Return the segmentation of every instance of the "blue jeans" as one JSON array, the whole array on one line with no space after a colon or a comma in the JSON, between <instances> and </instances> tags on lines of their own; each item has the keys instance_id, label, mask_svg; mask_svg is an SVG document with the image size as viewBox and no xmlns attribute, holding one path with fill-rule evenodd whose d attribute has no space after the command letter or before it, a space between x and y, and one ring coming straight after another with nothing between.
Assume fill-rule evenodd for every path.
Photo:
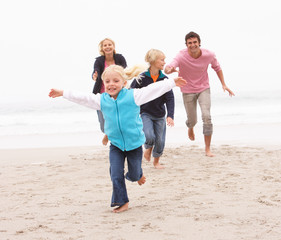
<instances>
[{"instance_id":1,"label":"blue jeans","mask_svg":"<svg viewBox=\"0 0 281 240\"><path fill-rule=\"evenodd\" d=\"M143 156L142 146L130 151L123 151L118 148L112 144L110 146L109 158L110 162L110 174L113 187L113 190L111 203L111 207L119 206L123 205L129 201L126 188L125 178L130 181L137 181L141 178L143 174L141 165L142 163L142 154ZM127 158L128 171L124 177L125 158Z\"/></svg>"},{"instance_id":2,"label":"blue jeans","mask_svg":"<svg viewBox=\"0 0 281 240\"><path fill-rule=\"evenodd\" d=\"M100 128L103 133L104 133L104 124L105 120L104 120L102 112L99 110L97 110L98 119L100 124Z\"/></svg>"},{"instance_id":3,"label":"blue jeans","mask_svg":"<svg viewBox=\"0 0 281 240\"><path fill-rule=\"evenodd\" d=\"M154 117L146 113L142 113L141 116L143 123L143 130L145 134L146 140L144 146L146 149L154 147L152 152L152 156L155 157L160 157L163 153L164 148L165 144L166 130L166 122L165 117L159 118Z\"/></svg>"}]
</instances>

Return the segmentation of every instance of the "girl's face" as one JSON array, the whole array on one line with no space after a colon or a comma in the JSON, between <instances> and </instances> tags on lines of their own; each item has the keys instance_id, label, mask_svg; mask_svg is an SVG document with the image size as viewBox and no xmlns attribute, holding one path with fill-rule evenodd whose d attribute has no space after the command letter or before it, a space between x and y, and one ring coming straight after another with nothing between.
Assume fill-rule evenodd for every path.
<instances>
[{"instance_id":1,"label":"girl's face","mask_svg":"<svg viewBox=\"0 0 281 240\"><path fill-rule=\"evenodd\" d=\"M104 40L102 46L102 51L103 51L105 55L111 54L113 53L115 49L113 43L109 40Z\"/></svg>"},{"instance_id":2,"label":"girl's face","mask_svg":"<svg viewBox=\"0 0 281 240\"><path fill-rule=\"evenodd\" d=\"M165 55L161 54L162 55L159 55L156 59L151 65L158 69L159 70L163 70L164 67L166 63L165 62Z\"/></svg>"},{"instance_id":3,"label":"girl's face","mask_svg":"<svg viewBox=\"0 0 281 240\"><path fill-rule=\"evenodd\" d=\"M115 99L116 99L119 93L126 84L126 83L120 75L120 74L114 71L109 71L104 75L104 79L103 81L105 88L105 92L109 94L109 95Z\"/></svg>"}]
</instances>

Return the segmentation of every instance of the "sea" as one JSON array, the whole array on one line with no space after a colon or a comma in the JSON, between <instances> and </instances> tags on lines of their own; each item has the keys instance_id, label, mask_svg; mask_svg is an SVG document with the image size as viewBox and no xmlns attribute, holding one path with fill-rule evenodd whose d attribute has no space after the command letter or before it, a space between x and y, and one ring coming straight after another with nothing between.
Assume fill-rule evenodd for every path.
<instances>
[{"instance_id":1,"label":"sea","mask_svg":"<svg viewBox=\"0 0 281 240\"><path fill-rule=\"evenodd\" d=\"M92 134L93 138L101 136L97 115L95 110L70 102L62 98L52 99L46 96L46 98L21 98L21 99L5 97L0 97L0 148L8 148L26 146L30 147L33 144L22 144L16 143L11 139L21 139L22 143L25 141L32 141L27 136L60 136L64 135L70 137L79 134ZM212 99L212 104L211 111L213 124L217 126L229 126L245 124L264 124L281 123L281 96L280 91L274 90L270 91L240 92L233 97L229 97L226 92L215 93L211 93ZM185 127L186 115L180 91L174 91L175 95L175 127ZM198 119L199 125L201 120L200 115L200 109L198 106ZM48 146L52 146L52 141L48 141Z\"/></svg>"}]
</instances>

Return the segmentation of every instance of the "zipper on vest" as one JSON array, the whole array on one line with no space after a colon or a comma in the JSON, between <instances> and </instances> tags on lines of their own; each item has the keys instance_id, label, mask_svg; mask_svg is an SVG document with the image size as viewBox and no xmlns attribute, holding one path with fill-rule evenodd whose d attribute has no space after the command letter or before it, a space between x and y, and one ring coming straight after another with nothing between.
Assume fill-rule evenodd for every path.
<instances>
[{"instance_id":1,"label":"zipper on vest","mask_svg":"<svg viewBox=\"0 0 281 240\"><path fill-rule=\"evenodd\" d=\"M119 117L120 115L119 116L119 111L118 107L117 100L115 101L117 112L118 120L118 124L119 130L121 134L123 140L124 148L125 151L126 149L126 148L125 145L126 146L124 137L121 129Z\"/></svg>"}]
</instances>

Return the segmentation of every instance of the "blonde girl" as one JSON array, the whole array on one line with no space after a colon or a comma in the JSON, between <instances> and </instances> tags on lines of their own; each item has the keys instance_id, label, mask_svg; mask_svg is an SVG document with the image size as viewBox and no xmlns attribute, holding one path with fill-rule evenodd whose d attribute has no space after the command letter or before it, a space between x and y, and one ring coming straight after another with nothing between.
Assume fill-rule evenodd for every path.
<instances>
[{"instance_id":1,"label":"blonde girl","mask_svg":"<svg viewBox=\"0 0 281 240\"><path fill-rule=\"evenodd\" d=\"M116 65L112 65L106 68L102 76L103 81L105 88L105 93L101 94L83 94L75 91L51 89L49 96L54 98L62 96L67 99L74 102L91 108L97 110L101 110L105 119L105 131L111 144L110 145L109 159L110 163L110 174L113 187L111 202L111 207L116 207L112 212L122 212L127 210L129 205L129 200L125 183L125 179L132 181L137 181L139 185L144 184L146 180L142 170L142 146L145 141L145 136L143 132L143 127L142 120L139 115L140 113L140 105L152 100L162 95L176 86L181 86L185 84L185 80L180 77L163 81L141 89L128 89L124 87L128 79L134 77L128 73L132 71L126 71L120 66ZM125 159L127 159L128 171L124 176L124 169Z\"/></svg>"}]
</instances>

